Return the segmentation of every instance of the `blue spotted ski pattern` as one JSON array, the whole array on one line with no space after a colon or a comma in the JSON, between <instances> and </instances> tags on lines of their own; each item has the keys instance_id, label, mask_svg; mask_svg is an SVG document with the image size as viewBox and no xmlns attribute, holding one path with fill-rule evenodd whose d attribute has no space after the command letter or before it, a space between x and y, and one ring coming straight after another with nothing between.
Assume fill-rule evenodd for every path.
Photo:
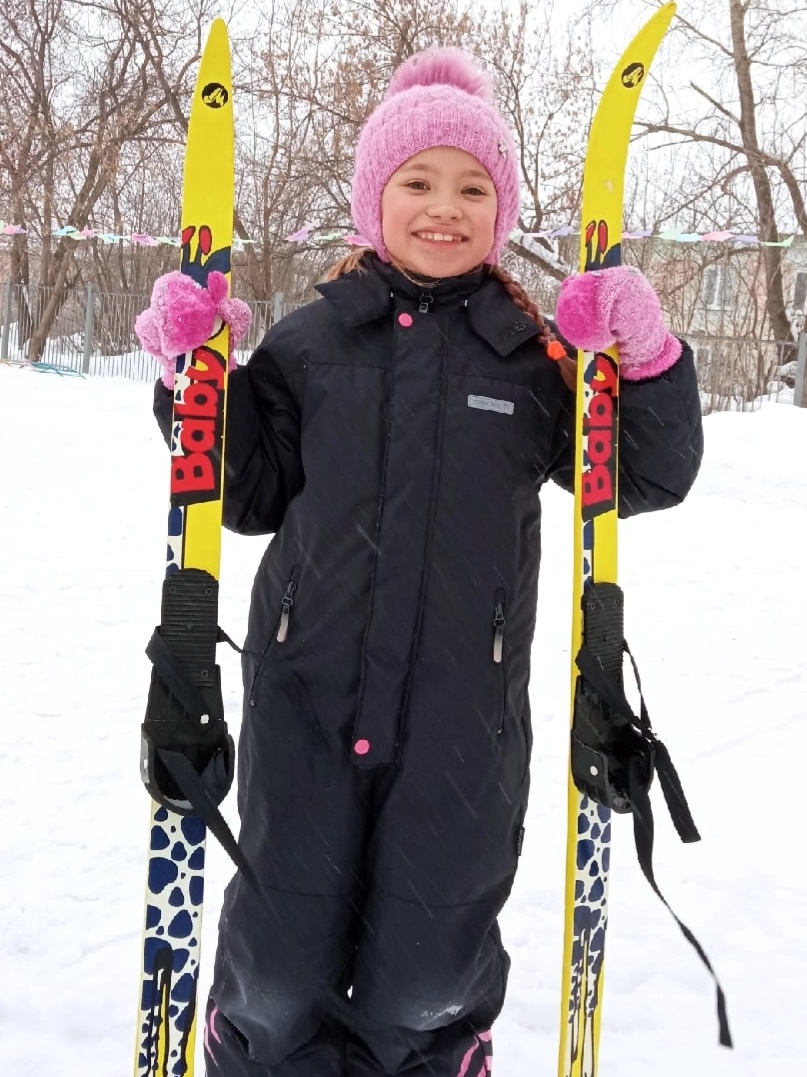
<instances>
[{"instance_id":1,"label":"blue spotted ski pattern","mask_svg":"<svg viewBox=\"0 0 807 1077\"><path fill-rule=\"evenodd\" d=\"M199 969L205 853L205 827L198 818L181 816L155 803L152 819L145 925L137 1066L138 1077L182 1077L191 1072L195 1018L194 1006Z\"/></svg>"},{"instance_id":2,"label":"blue spotted ski pattern","mask_svg":"<svg viewBox=\"0 0 807 1077\"><path fill-rule=\"evenodd\" d=\"M607 923L607 904L610 861L611 811L606 807L583 795L580 802L577 827L575 894L572 953L572 976L568 1015L571 1023L569 1071L575 1060L596 1058L593 1017L599 1004ZM595 1073L593 1069L583 1071L586 1075Z\"/></svg>"}]
</instances>

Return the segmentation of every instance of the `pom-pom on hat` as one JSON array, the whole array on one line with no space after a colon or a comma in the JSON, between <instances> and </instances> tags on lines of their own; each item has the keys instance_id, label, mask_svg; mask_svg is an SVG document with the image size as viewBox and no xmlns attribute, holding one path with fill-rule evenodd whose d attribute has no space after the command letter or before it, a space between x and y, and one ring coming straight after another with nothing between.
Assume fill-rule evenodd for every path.
<instances>
[{"instance_id":1,"label":"pom-pom on hat","mask_svg":"<svg viewBox=\"0 0 807 1077\"><path fill-rule=\"evenodd\" d=\"M438 146L449 146L471 153L489 172L498 197L493 247L484 262L494 265L519 216L519 171L513 138L495 104L491 79L466 53L454 48L426 50L409 58L394 73L385 97L369 118L360 135L356 151L352 196L352 212L355 225L383 261L391 260L383 240L381 218L381 195L392 174L416 153Z\"/></svg>"}]
</instances>

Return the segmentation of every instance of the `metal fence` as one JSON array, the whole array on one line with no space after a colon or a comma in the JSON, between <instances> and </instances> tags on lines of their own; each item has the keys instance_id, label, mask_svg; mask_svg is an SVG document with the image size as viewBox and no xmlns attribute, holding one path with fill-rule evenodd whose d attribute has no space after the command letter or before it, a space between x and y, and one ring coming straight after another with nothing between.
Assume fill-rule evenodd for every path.
<instances>
[{"instance_id":1,"label":"metal fence","mask_svg":"<svg viewBox=\"0 0 807 1077\"><path fill-rule=\"evenodd\" d=\"M149 305L150 296L144 293L112 293L99 291L93 283L84 288L70 292L56 314L38 359L39 364L62 373L122 377L142 381L154 381L159 374L159 364L143 350L133 330L135 316ZM2 286L0 309L0 362L25 363L29 360L29 344L32 333L52 298L52 289L43 287L28 288L23 285L5 282ZM245 361L273 323L298 305L286 302L280 293L265 301L247 301L253 316L249 332L239 347L238 360Z\"/></svg>"},{"instance_id":2,"label":"metal fence","mask_svg":"<svg viewBox=\"0 0 807 1077\"><path fill-rule=\"evenodd\" d=\"M133 331L135 316L149 304L148 294L100 292L93 283L69 293L56 314L39 358L39 363L63 373L122 377L142 381L155 381L159 374L159 364L143 350ZM807 356L807 334L802 334L798 347L798 360L783 368L783 360L793 351L792 344L755 338L720 337L690 332L688 338L694 347L704 411L749 408L758 397L795 387L795 402L800 402ZM52 297L51 289L27 287L6 282L2 287L0 310L0 361L22 363L28 360L28 343L33 330ZM239 361L246 361L269 327L299 304L286 302L280 293L267 301L247 301L253 315L252 325L238 352Z\"/></svg>"},{"instance_id":3,"label":"metal fence","mask_svg":"<svg viewBox=\"0 0 807 1077\"><path fill-rule=\"evenodd\" d=\"M691 332L685 335L694 352L704 414L716 411L752 409L761 397L785 399L792 394L794 404L801 401L804 376L805 351L807 347L807 334L801 334L795 348L792 342L754 337L730 337Z\"/></svg>"}]
</instances>

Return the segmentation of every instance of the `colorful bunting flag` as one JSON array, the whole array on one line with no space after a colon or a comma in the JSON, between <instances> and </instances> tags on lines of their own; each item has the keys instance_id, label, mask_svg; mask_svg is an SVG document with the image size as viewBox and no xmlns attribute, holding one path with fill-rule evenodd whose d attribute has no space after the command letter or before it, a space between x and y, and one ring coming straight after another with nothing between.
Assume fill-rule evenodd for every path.
<instances>
[{"instance_id":1,"label":"colorful bunting flag","mask_svg":"<svg viewBox=\"0 0 807 1077\"><path fill-rule=\"evenodd\" d=\"M303 242L308 239L309 235L313 231L314 225L307 222L303 227L286 237L286 242Z\"/></svg>"},{"instance_id":2,"label":"colorful bunting flag","mask_svg":"<svg viewBox=\"0 0 807 1077\"><path fill-rule=\"evenodd\" d=\"M688 243L709 242L730 242L734 244L791 247L796 237L791 235L779 241L763 241L757 236L725 229L698 233L669 228L655 233L646 229L626 229L623 233L623 240L652 238L666 242ZM51 230L51 236L79 241L94 240L106 244L122 242L137 246L153 247L161 245L180 246L179 236L153 235L141 232L123 233L108 232L90 227L79 229L71 225L65 225ZM360 246L370 246L363 236L337 230L317 232L315 224L307 221L303 226L285 238L285 242L322 244L337 242ZM554 228L533 232L514 232L512 239L535 238L551 240L576 235L578 230L568 224ZM25 226L0 221L0 236L14 236L28 234ZM236 237L233 242L234 250L243 250L246 245L261 244L259 239Z\"/></svg>"}]
</instances>

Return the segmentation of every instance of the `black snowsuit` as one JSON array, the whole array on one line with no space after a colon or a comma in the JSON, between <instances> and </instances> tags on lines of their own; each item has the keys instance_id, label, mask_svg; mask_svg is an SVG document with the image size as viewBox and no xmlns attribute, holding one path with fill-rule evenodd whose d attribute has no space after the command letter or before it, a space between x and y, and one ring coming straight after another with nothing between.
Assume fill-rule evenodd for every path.
<instances>
[{"instance_id":1,"label":"black snowsuit","mask_svg":"<svg viewBox=\"0 0 807 1077\"><path fill-rule=\"evenodd\" d=\"M367 1077L371 1074L444 1077L483 1072L490 1026L503 1005L508 965L495 921L514 880L527 799L531 742L528 689L540 550L539 488L548 478L572 487L572 396L536 338L537 329L491 276L454 278L425 294L394 270L373 260L369 270L319 287L324 298L288 316L270 331L248 364L231 377L226 442L225 525L245 535L275 532L255 579L243 663L245 702L239 749L238 794L242 847L264 886L261 900L239 876L226 889L206 1035L209 1073L229 1077ZM679 504L693 484L702 452L700 408L691 352L685 347L681 361L656 380L622 385L620 509L624 516ZM325 991L348 997L352 1029L316 1008ZM166 432L170 423L171 394L158 387L156 410ZM497 628L504 633L500 661L495 646Z\"/></svg>"}]
</instances>

